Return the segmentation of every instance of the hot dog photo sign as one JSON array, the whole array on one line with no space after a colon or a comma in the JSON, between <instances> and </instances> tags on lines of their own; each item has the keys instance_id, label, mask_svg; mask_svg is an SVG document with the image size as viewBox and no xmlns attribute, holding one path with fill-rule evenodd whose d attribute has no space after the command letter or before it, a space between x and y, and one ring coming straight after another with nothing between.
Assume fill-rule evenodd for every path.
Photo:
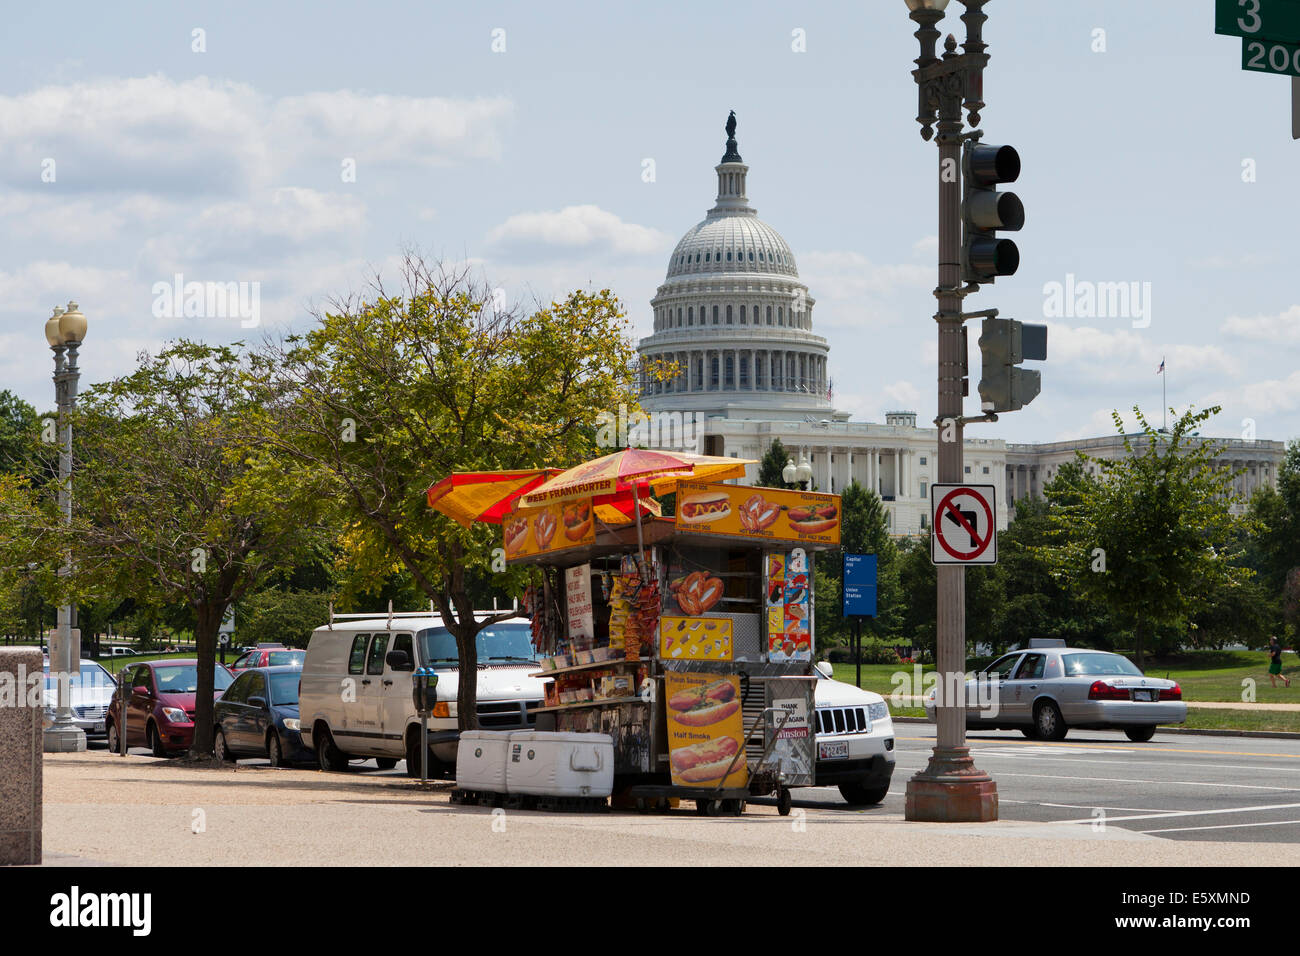
<instances>
[{"instance_id":1,"label":"hot dog photo sign","mask_svg":"<svg viewBox=\"0 0 1300 956\"><path fill-rule=\"evenodd\" d=\"M504 550L507 559L512 560L521 557L592 544L595 540L594 517L590 498L578 501L557 503L536 507L519 508L504 517L502 524Z\"/></svg>"},{"instance_id":2,"label":"hot dog photo sign","mask_svg":"<svg viewBox=\"0 0 1300 956\"><path fill-rule=\"evenodd\" d=\"M762 539L833 545L840 544L840 497L836 495L722 484L678 482L675 530Z\"/></svg>"},{"instance_id":3,"label":"hot dog photo sign","mask_svg":"<svg viewBox=\"0 0 1300 956\"><path fill-rule=\"evenodd\" d=\"M669 672L666 676L666 710L671 776L673 785L697 787L718 785L725 775L724 787L744 787L748 781L745 758L741 750L743 731L739 677Z\"/></svg>"}]
</instances>

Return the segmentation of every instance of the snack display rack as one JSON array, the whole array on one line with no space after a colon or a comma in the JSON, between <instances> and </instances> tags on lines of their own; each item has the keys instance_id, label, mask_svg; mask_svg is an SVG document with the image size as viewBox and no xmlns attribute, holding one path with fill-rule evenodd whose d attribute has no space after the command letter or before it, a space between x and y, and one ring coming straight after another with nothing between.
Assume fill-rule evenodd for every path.
<instances>
[{"instance_id":1,"label":"snack display rack","mask_svg":"<svg viewBox=\"0 0 1300 956\"><path fill-rule=\"evenodd\" d=\"M680 483L676 518L649 518L640 528L601 526L581 542L507 555L509 563L539 565L543 581L524 598L543 669L536 675L549 679L538 728L608 734L614 742L615 804L648 812L693 799L700 814L743 813L748 797L776 793L779 813L789 813L791 787L812 785L815 758L813 553L839 547L838 496L726 485Z\"/></svg>"}]
</instances>

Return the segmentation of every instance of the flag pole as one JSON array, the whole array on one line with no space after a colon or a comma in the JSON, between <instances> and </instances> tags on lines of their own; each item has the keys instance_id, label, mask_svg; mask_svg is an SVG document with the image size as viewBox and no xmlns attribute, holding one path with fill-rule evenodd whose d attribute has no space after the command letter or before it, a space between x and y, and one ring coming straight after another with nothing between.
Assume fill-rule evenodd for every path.
<instances>
[{"instance_id":1,"label":"flag pole","mask_svg":"<svg viewBox=\"0 0 1300 956\"><path fill-rule=\"evenodd\" d=\"M1164 357L1162 357L1161 373L1162 383L1162 430L1167 430L1167 374Z\"/></svg>"}]
</instances>

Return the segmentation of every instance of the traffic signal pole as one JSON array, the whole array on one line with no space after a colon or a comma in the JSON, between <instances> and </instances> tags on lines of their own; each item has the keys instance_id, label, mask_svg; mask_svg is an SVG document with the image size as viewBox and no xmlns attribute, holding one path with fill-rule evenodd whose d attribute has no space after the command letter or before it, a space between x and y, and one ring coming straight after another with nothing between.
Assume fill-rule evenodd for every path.
<instances>
[{"instance_id":1,"label":"traffic signal pole","mask_svg":"<svg viewBox=\"0 0 1300 956\"><path fill-rule=\"evenodd\" d=\"M928 140L937 118L939 235L937 303L938 347L938 478L941 483L961 483L964 479L963 381L966 369L963 329L961 152L965 136L962 116L963 98L972 124L977 127L982 103L982 69L988 58L982 38L984 0L965 0L967 39L959 55L952 35L947 38L942 59L935 56L942 10L909 0L921 50L914 76L918 82L922 136ZM940 682L936 701L937 741L927 766L907 783L905 813L907 820L946 822L984 822L998 819L997 788L991 777L976 768L965 741L964 673L966 660L964 566L937 566L937 628L936 661Z\"/></svg>"}]
</instances>

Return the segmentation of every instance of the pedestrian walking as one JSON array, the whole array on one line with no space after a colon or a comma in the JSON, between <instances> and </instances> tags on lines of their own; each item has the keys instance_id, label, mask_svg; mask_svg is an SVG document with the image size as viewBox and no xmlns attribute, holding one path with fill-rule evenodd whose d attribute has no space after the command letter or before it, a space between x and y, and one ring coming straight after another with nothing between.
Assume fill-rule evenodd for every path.
<instances>
[{"instance_id":1,"label":"pedestrian walking","mask_svg":"<svg viewBox=\"0 0 1300 956\"><path fill-rule=\"evenodd\" d=\"M1283 649L1275 636L1271 636L1269 645L1270 663L1268 672L1272 686L1276 687L1277 678L1281 675L1286 687L1290 687L1291 679L1282 673L1282 666L1281 657Z\"/></svg>"}]
</instances>

